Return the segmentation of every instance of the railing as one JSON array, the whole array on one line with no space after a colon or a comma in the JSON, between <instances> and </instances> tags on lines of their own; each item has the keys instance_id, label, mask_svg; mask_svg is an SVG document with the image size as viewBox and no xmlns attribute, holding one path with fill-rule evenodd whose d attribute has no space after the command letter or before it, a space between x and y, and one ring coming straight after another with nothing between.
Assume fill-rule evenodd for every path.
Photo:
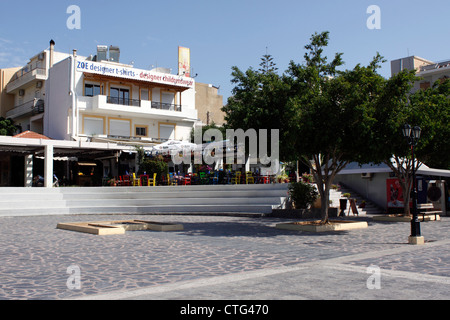
<instances>
[{"instance_id":1,"label":"railing","mask_svg":"<svg viewBox=\"0 0 450 320\"><path fill-rule=\"evenodd\" d=\"M7 92L10 93L11 91L16 89L29 82L30 81L37 79L45 80L46 74L47 76L46 69L40 68L35 68L33 69L22 69L16 72L11 79L6 88Z\"/></svg>"},{"instance_id":2,"label":"railing","mask_svg":"<svg viewBox=\"0 0 450 320\"><path fill-rule=\"evenodd\" d=\"M154 109L159 109L173 111L181 112L182 111L182 107L183 106L174 104L157 102L152 102L151 104L151 108Z\"/></svg>"},{"instance_id":3,"label":"railing","mask_svg":"<svg viewBox=\"0 0 450 320\"><path fill-rule=\"evenodd\" d=\"M36 99L29 101L15 107L6 113L7 118L15 119L21 116L27 115L29 114L34 115L39 114L44 112L44 100L40 99Z\"/></svg>"},{"instance_id":4,"label":"railing","mask_svg":"<svg viewBox=\"0 0 450 320\"><path fill-rule=\"evenodd\" d=\"M430 65L423 66L419 69L422 71L427 71L442 68L449 67L450 65L450 61L442 61L444 62L440 62Z\"/></svg>"},{"instance_id":5,"label":"railing","mask_svg":"<svg viewBox=\"0 0 450 320\"><path fill-rule=\"evenodd\" d=\"M107 103L114 104L124 105L131 106L140 107L141 105L141 101L139 100L123 98L114 97L108 96L107 99Z\"/></svg>"},{"instance_id":6,"label":"railing","mask_svg":"<svg viewBox=\"0 0 450 320\"><path fill-rule=\"evenodd\" d=\"M35 75L46 75L46 69L42 68L37 68L31 69L23 68L15 73L11 79L11 82L16 80L33 72ZM34 72L32 71L36 71Z\"/></svg>"}]
</instances>

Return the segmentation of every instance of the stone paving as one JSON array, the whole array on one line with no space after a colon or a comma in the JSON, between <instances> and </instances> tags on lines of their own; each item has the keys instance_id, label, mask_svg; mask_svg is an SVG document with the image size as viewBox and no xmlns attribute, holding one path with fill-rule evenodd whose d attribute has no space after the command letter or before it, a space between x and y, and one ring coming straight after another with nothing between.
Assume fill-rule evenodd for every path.
<instances>
[{"instance_id":1,"label":"stone paving","mask_svg":"<svg viewBox=\"0 0 450 320\"><path fill-rule=\"evenodd\" d=\"M338 297L352 299L395 299L400 289L410 284L414 286L417 281L422 281L424 297L446 299L450 290L450 218L443 217L441 221L422 223L422 232L427 242L422 246L407 245L410 228L409 223L395 223L373 222L368 216L369 228L342 232L320 234L274 229L275 224L287 220L272 218L255 218L228 216L187 215L76 215L64 216L0 217L0 300L23 299L53 300L58 299L236 299L333 299ZM184 224L184 230L172 232L135 231L121 235L99 236L56 229L57 222L122 220L137 219ZM393 278L385 290L376 294L366 288L366 280L370 276L364 272L371 265L380 266L385 276ZM67 272L70 265L79 267L81 288L68 289L68 281L73 276ZM292 285L292 280L297 282L297 287Z\"/></svg>"}]
</instances>

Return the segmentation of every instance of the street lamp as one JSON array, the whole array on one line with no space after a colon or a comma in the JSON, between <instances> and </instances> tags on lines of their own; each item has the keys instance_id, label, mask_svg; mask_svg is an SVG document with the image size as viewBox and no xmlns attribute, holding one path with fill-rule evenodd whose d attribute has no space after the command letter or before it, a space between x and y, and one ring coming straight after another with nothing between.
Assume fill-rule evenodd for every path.
<instances>
[{"instance_id":1,"label":"street lamp","mask_svg":"<svg viewBox=\"0 0 450 320\"><path fill-rule=\"evenodd\" d=\"M418 217L417 206L417 193L416 180L415 163L414 148L417 144L421 134L421 128L416 125L413 129L409 124L405 124L402 130L404 137L408 139L408 143L411 147L412 161L413 161L412 170L412 175L413 183L412 187L413 217L411 221L411 235L409 238L409 243L414 244L419 244L425 242L421 235L420 224Z\"/></svg>"}]
</instances>

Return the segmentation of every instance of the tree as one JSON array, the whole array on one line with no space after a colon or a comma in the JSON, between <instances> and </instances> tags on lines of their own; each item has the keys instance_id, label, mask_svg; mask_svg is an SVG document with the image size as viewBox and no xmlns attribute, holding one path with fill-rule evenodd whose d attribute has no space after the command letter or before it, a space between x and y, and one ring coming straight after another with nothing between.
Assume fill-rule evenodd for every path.
<instances>
[{"instance_id":1,"label":"tree","mask_svg":"<svg viewBox=\"0 0 450 320\"><path fill-rule=\"evenodd\" d=\"M450 168L450 147L448 143L448 138L450 131L448 124L450 119L450 105L448 97L450 96L450 85L449 81L435 83L431 88L410 93L413 83L418 80L414 71L402 71L387 81L382 95L379 99L374 117L377 123L372 128L372 135L367 140L372 161L383 162L390 168L398 179L402 188L404 203L404 215L408 216L411 214L409 205L413 180L413 168L417 171L423 163L445 169ZM418 144L415 148L415 158L411 157L410 147L402 134L402 129L405 123L421 127L422 134Z\"/></svg>"},{"instance_id":2,"label":"tree","mask_svg":"<svg viewBox=\"0 0 450 320\"><path fill-rule=\"evenodd\" d=\"M16 132L17 131L17 127L14 125L14 121L11 119L5 119L4 117L0 117L0 135L7 136L13 136Z\"/></svg>"},{"instance_id":3,"label":"tree","mask_svg":"<svg viewBox=\"0 0 450 320\"><path fill-rule=\"evenodd\" d=\"M261 65L263 68L257 71L250 67L245 73L236 66L232 67L232 82L235 86L232 91L232 96L228 99L228 103L221 109L225 114L226 128L233 129L242 129L244 130L253 129L257 130L262 129L279 129L280 139L280 154L281 160L290 160L292 157L291 145L285 142L289 135L289 130L292 112L288 108L290 107L287 103L289 96L289 91L286 82L282 81L282 76L276 73L277 69L270 56L263 56ZM270 131L267 139L270 141Z\"/></svg>"},{"instance_id":4,"label":"tree","mask_svg":"<svg viewBox=\"0 0 450 320\"><path fill-rule=\"evenodd\" d=\"M368 158L364 150L366 143L365 139L370 133L371 127L374 121L371 116L374 109L376 98L380 93L383 79L377 72L379 65L383 60L378 53L367 67L357 66L352 70L340 71L336 69L343 64L341 53L336 53L332 61L328 63L328 58L323 55L324 48L328 45L328 31L320 34L315 33L311 38L311 43L305 47L307 51L304 56L306 63L301 65L291 61L286 80L290 82L291 92L291 97L288 103L292 105L291 109L295 110L294 116L297 126L291 131L292 143L295 147L296 154L311 171L320 194L322 223L328 223L329 192L336 175L350 162L356 161L362 163Z\"/></svg>"},{"instance_id":5,"label":"tree","mask_svg":"<svg viewBox=\"0 0 450 320\"><path fill-rule=\"evenodd\" d=\"M261 59L260 67L259 72L264 73L262 74L267 73L276 72L278 69L273 61L273 57L269 54L266 53Z\"/></svg>"}]
</instances>

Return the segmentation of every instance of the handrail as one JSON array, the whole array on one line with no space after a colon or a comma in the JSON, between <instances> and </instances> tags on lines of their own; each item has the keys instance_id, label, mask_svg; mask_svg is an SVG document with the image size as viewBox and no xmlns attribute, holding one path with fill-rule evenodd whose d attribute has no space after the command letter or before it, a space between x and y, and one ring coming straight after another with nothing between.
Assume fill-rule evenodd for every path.
<instances>
[{"instance_id":1,"label":"handrail","mask_svg":"<svg viewBox=\"0 0 450 320\"><path fill-rule=\"evenodd\" d=\"M132 99L122 98L107 96L107 103L114 104L124 105L140 107L141 106L141 102L140 100Z\"/></svg>"},{"instance_id":2,"label":"handrail","mask_svg":"<svg viewBox=\"0 0 450 320\"><path fill-rule=\"evenodd\" d=\"M151 104L151 108L154 109L158 109L174 111L181 112L182 110L182 106L180 105L172 104L170 103L154 102L152 100Z\"/></svg>"},{"instance_id":3,"label":"handrail","mask_svg":"<svg viewBox=\"0 0 450 320\"><path fill-rule=\"evenodd\" d=\"M35 68L28 70L30 71L23 72L27 69L25 68L23 68L16 72L13 76L10 81L12 82L23 77L24 76L36 70L36 74L43 75L47 74L46 73L46 69L44 68L35 67Z\"/></svg>"}]
</instances>

